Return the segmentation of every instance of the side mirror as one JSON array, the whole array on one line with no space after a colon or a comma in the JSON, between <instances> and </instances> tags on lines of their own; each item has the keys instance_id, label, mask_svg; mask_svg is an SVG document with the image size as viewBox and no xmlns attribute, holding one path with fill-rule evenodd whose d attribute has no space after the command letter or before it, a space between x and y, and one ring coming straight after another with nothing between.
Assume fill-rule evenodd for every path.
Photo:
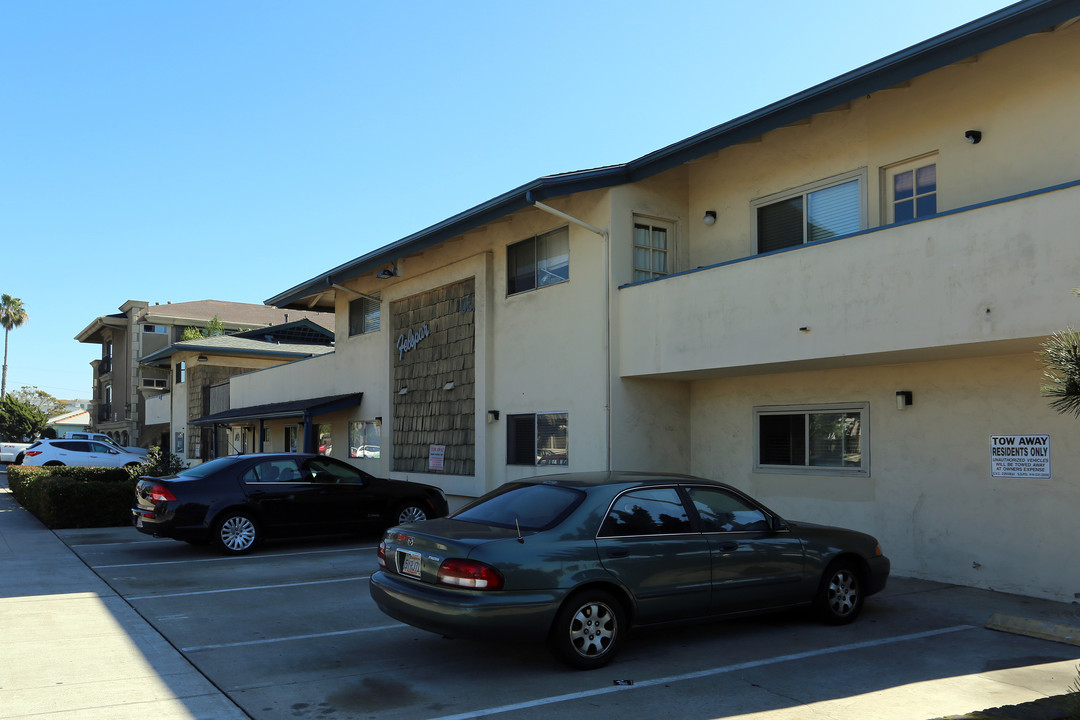
<instances>
[{"instance_id":1,"label":"side mirror","mask_svg":"<svg viewBox=\"0 0 1080 720\"><path fill-rule=\"evenodd\" d=\"M771 518L771 530L775 532L783 531L789 529L783 519L778 516L774 515Z\"/></svg>"}]
</instances>

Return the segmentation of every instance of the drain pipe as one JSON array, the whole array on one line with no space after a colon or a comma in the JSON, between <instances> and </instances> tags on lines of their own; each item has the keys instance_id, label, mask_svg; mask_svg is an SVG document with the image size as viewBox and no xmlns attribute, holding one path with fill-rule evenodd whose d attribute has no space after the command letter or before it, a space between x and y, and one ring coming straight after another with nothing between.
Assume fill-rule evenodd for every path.
<instances>
[{"instance_id":1,"label":"drain pipe","mask_svg":"<svg viewBox=\"0 0 1080 720\"><path fill-rule=\"evenodd\" d=\"M581 220L532 198L531 190L525 193L526 202L538 209L584 228L600 236L602 241L603 251L604 283L604 315L603 344L605 355L605 369L607 375L605 385L606 393L604 411L604 421L606 441L606 470L611 471L611 410L612 388L612 369L610 300L611 276L610 259L610 235L608 231Z\"/></svg>"}]
</instances>

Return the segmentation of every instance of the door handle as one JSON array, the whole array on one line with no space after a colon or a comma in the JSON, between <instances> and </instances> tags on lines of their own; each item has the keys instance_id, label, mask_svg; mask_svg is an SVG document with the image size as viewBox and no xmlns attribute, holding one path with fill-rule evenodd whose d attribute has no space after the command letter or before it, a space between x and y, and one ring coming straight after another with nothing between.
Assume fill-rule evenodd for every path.
<instances>
[{"instance_id":1,"label":"door handle","mask_svg":"<svg viewBox=\"0 0 1080 720\"><path fill-rule=\"evenodd\" d=\"M738 543L734 541L730 541L728 542L724 542L719 545L718 550L721 552L732 552L738 549Z\"/></svg>"},{"instance_id":2,"label":"door handle","mask_svg":"<svg viewBox=\"0 0 1080 720\"><path fill-rule=\"evenodd\" d=\"M607 551L607 556L611 558L621 558L626 557L630 554L628 550L616 550L612 549Z\"/></svg>"}]
</instances>

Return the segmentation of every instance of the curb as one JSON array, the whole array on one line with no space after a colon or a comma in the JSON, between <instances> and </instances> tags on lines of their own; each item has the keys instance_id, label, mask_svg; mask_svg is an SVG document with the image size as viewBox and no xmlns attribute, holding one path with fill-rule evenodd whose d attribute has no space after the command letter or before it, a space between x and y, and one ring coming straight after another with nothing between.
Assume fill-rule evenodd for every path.
<instances>
[{"instance_id":1,"label":"curb","mask_svg":"<svg viewBox=\"0 0 1080 720\"><path fill-rule=\"evenodd\" d=\"M1071 714L1076 702L1067 695L1058 695L1022 704L989 709L961 715L952 715L934 720L1068 720L1078 716Z\"/></svg>"},{"instance_id":2,"label":"curb","mask_svg":"<svg viewBox=\"0 0 1080 720\"><path fill-rule=\"evenodd\" d=\"M988 629L1029 636L1035 638L1054 641L1076 646L1080 646L1080 628L1054 623L1033 620L1025 618L994 613L986 623Z\"/></svg>"}]
</instances>

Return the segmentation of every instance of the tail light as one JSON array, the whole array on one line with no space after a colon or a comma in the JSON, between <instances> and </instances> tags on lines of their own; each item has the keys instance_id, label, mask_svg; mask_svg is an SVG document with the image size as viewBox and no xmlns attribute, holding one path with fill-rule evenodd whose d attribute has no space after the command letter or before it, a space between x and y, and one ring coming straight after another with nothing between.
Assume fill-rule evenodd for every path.
<instances>
[{"instance_id":1,"label":"tail light","mask_svg":"<svg viewBox=\"0 0 1080 720\"><path fill-rule=\"evenodd\" d=\"M378 559L378 563L380 567L385 568L387 567L386 558L386 550L385 541L381 541L378 547L377 555Z\"/></svg>"},{"instance_id":2,"label":"tail light","mask_svg":"<svg viewBox=\"0 0 1080 720\"><path fill-rule=\"evenodd\" d=\"M475 561L463 559L447 559L441 565L438 572L437 581L442 584L476 589L493 590L500 590L503 586L504 580L502 574L497 570L489 565Z\"/></svg>"},{"instance_id":3,"label":"tail light","mask_svg":"<svg viewBox=\"0 0 1080 720\"><path fill-rule=\"evenodd\" d=\"M42 454L42 451L25 451L24 455L27 457L34 457L39 455Z\"/></svg>"},{"instance_id":4,"label":"tail light","mask_svg":"<svg viewBox=\"0 0 1080 720\"><path fill-rule=\"evenodd\" d=\"M149 499L154 503L177 500L176 496L165 486L158 484L154 484L147 494Z\"/></svg>"}]
</instances>

